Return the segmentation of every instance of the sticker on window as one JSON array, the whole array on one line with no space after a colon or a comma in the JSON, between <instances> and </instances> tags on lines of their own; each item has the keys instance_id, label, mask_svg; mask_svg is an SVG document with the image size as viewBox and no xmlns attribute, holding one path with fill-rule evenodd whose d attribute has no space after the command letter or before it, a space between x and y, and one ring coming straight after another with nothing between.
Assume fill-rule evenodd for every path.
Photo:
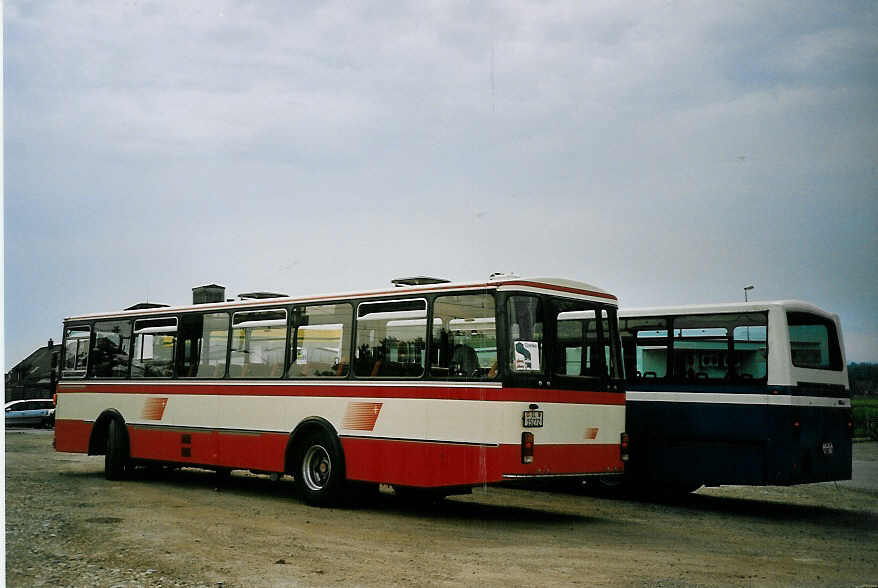
<instances>
[{"instance_id":1,"label":"sticker on window","mask_svg":"<svg viewBox=\"0 0 878 588\"><path fill-rule=\"evenodd\" d=\"M539 341L515 341L514 346L514 369L517 371L540 371Z\"/></svg>"},{"instance_id":2,"label":"sticker on window","mask_svg":"<svg viewBox=\"0 0 878 588\"><path fill-rule=\"evenodd\" d=\"M296 365L307 365L308 361L308 349L299 347L297 350Z\"/></svg>"}]
</instances>

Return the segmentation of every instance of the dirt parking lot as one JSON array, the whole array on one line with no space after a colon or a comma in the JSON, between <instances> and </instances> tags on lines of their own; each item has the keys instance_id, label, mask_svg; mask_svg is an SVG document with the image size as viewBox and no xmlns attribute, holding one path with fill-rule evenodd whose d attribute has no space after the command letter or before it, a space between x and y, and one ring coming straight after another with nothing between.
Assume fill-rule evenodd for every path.
<instances>
[{"instance_id":1,"label":"dirt parking lot","mask_svg":"<svg viewBox=\"0 0 878 588\"><path fill-rule=\"evenodd\" d=\"M608 585L663 586L766 585L865 586L878 584L878 492L862 484L820 484L792 487L703 489L678 501L662 503L596 496L585 493L487 488L433 505L410 505L389 494L367 505L340 509L312 509L293 496L291 482L237 472L220 488L213 473L187 469L121 482L104 481L101 458L52 452L52 431L6 431L6 577L9 586L255 586L404 585L459 586ZM855 463L873 467L878 459L878 443L855 444Z\"/></svg>"}]
</instances>

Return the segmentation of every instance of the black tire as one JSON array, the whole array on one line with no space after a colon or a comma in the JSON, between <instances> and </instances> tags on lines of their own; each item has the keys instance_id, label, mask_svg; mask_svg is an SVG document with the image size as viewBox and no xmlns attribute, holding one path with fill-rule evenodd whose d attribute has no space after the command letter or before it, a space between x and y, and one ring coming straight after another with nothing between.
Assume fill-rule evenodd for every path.
<instances>
[{"instance_id":1,"label":"black tire","mask_svg":"<svg viewBox=\"0 0 878 588\"><path fill-rule=\"evenodd\" d=\"M314 506L328 506L338 503L343 494L345 483L345 470L344 461L338 441L325 433L315 431L305 435L297 445L294 462L295 468L293 474L297 490L307 504Z\"/></svg>"},{"instance_id":2,"label":"black tire","mask_svg":"<svg viewBox=\"0 0 878 588\"><path fill-rule=\"evenodd\" d=\"M130 468L130 459L127 432L121 422L117 419L112 419L109 423L106 438L106 446L104 471L106 480L121 480L126 478Z\"/></svg>"}]
</instances>

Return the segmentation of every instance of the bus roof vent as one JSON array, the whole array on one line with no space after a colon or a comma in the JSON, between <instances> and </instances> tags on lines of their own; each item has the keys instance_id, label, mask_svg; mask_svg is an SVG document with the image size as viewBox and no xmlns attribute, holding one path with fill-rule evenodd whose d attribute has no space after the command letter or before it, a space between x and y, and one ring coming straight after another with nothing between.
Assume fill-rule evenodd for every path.
<instances>
[{"instance_id":1,"label":"bus roof vent","mask_svg":"<svg viewBox=\"0 0 878 588\"><path fill-rule=\"evenodd\" d=\"M392 279L392 282L396 287L413 286L446 283L450 282L447 279L424 276L415 276L413 277Z\"/></svg>"},{"instance_id":2,"label":"bus roof vent","mask_svg":"<svg viewBox=\"0 0 878 588\"><path fill-rule=\"evenodd\" d=\"M124 309L125 311L134 310L152 309L153 308L170 307L166 304L146 302L141 302Z\"/></svg>"},{"instance_id":3,"label":"bus roof vent","mask_svg":"<svg viewBox=\"0 0 878 588\"><path fill-rule=\"evenodd\" d=\"M207 285L192 288L193 298L193 304L200 304L224 302L225 296L225 287L217 284L209 284Z\"/></svg>"},{"instance_id":4,"label":"bus roof vent","mask_svg":"<svg viewBox=\"0 0 878 588\"><path fill-rule=\"evenodd\" d=\"M288 296L288 294L281 293L267 292L260 291L258 292L250 292L238 294L238 298L242 300L253 299L283 298Z\"/></svg>"},{"instance_id":5,"label":"bus roof vent","mask_svg":"<svg viewBox=\"0 0 878 588\"><path fill-rule=\"evenodd\" d=\"M489 275L489 280L498 280L519 278L520 276L514 273L508 272L495 272Z\"/></svg>"}]
</instances>

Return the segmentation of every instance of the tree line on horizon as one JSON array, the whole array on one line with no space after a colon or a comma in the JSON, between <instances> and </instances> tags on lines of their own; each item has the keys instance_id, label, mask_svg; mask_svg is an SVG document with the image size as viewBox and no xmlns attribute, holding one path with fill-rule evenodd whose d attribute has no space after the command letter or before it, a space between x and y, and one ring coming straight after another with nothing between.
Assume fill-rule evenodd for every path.
<instances>
[{"instance_id":1,"label":"tree line on horizon","mask_svg":"<svg viewBox=\"0 0 878 588\"><path fill-rule=\"evenodd\" d=\"M878 363L865 362L859 363L848 363L848 373L851 395L878 395Z\"/></svg>"}]
</instances>

